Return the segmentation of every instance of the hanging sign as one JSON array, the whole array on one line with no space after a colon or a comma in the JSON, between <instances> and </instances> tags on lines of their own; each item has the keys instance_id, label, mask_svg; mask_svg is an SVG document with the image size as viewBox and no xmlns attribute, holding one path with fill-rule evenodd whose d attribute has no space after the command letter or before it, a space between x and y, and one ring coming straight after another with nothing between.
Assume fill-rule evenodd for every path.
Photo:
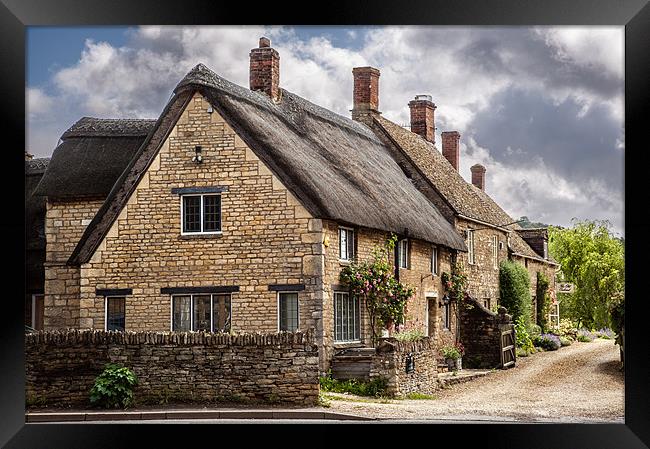
<instances>
[{"instance_id":1,"label":"hanging sign","mask_svg":"<svg viewBox=\"0 0 650 449\"><path fill-rule=\"evenodd\" d=\"M557 285L557 289L558 293L573 293L575 289L575 288L574 284L570 283L558 283Z\"/></svg>"}]
</instances>

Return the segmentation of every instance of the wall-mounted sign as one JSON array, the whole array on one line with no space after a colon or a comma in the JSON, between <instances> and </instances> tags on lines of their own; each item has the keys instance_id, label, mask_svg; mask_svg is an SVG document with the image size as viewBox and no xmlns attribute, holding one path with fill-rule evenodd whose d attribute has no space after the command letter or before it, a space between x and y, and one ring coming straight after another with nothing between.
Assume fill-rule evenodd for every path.
<instances>
[{"instance_id":1,"label":"wall-mounted sign","mask_svg":"<svg viewBox=\"0 0 650 449\"><path fill-rule=\"evenodd\" d=\"M557 286L557 292L560 293L573 293L575 289L575 288L574 284L570 283L558 283Z\"/></svg>"}]
</instances>

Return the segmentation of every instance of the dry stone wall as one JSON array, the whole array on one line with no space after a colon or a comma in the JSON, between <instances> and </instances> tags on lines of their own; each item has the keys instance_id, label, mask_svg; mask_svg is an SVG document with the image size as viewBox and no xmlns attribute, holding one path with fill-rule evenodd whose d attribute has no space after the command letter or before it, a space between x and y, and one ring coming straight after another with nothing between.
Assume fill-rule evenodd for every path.
<instances>
[{"instance_id":1,"label":"dry stone wall","mask_svg":"<svg viewBox=\"0 0 650 449\"><path fill-rule=\"evenodd\" d=\"M304 405L316 405L319 391L318 370L318 350L311 333L249 334L236 335L203 333L110 332L91 330L40 332L26 335L25 349L26 363L26 403L64 407L89 405L89 394L96 376L101 373L107 363L112 362L131 368L140 381L134 392L134 397L138 404L154 403L234 401L277 402Z\"/></svg>"},{"instance_id":2,"label":"dry stone wall","mask_svg":"<svg viewBox=\"0 0 650 449\"><path fill-rule=\"evenodd\" d=\"M370 378L383 378L387 380L387 393L392 396L402 396L413 393L433 394L438 387L437 352L432 339L426 337L415 341L399 341L393 338L381 339L377 346L375 355L372 359L370 374Z\"/></svg>"}]
</instances>

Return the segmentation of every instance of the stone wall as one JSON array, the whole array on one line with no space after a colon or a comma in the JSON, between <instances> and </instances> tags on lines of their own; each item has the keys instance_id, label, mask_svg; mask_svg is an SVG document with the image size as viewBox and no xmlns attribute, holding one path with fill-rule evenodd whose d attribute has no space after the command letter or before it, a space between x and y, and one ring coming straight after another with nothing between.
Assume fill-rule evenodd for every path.
<instances>
[{"instance_id":1,"label":"stone wall","mask_svg":"<svg viewBox=\"0 0 650 449\"><path fill-rule=\"evenodd\" d=\"M45 224L46 248L44 267L45 280L44 289L44 329L71 328L79 327L79 303L80 287L79 268L66 265L67 260L76 246L87 225L92 219L104 201L97 199L71 201L47 201Z\"/></svg>"},{"instance_id":2,"label":"stone wall","mask_svg":"<svg viewBox=\"0 0 650 449\"><path fill-rule=\"evenodd\" d=\"M485 308L474 299L466 298L460 312L461 320L461 332L460 339L465 348L465 353L462 362L464 368L499 368L501 364L501 349L500 344L501 332L514 328L510 315L505 314L505 308L500 308L500 313L496 314Z\"/></svg>"},{"instance_id":3,"label":"stone wall","mask_svg":"<svg viewBox=\"0 0 650 449\"><path fill-rule=\"evenodd\" d=\"M56 406L89 406L89 394L96 376L102 372L106 363L113 362L132 368L140 382L133 393L138 404L169 402L250 401L283 402L304 405L316 405L319 391L318 370L318 349L314 342L313 333L247 334L238 335L199 333L110 332L86 330L82 331L42 332L26 335L25 349L26 363L26 396L28 403Z\"/></svg>"},{"instance_id":4,"label":"stone wall","mask_svg":"<svg viewBox=\"0 0 650 449\"><path fill-rule=\"evenodd\" d=\"M385 378L388 382L387 393L392 396L402 396L416 392L426 394L432 394L438 388L437 353L432 339L426 337L420 340L412 341L399 341L393 338L381 339L377 346L375 355L372 360L370 378ZM406 373L407 358L411 358L414 364L412 372Z\"/></svg>"}]
</instances>

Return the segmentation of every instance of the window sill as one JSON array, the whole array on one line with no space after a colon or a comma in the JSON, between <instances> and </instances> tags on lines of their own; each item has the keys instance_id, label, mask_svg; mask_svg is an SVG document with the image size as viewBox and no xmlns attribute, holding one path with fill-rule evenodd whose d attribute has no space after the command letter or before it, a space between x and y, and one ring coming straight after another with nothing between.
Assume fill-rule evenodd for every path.
<instances>
[{"instance_id":1,"label":"window sill","mask_svg":"<svg viewBox=\"0 0 650 449\"><path fill-rule=\"evenodd\" d=\"M208 233L210 234L202 233L198 233L196 234L182 234L178 236L179 241L180 240L205 239L216 239L221 238L223 237L223 233Z\"/></svg>"},{"instance_id":2,"label":"window sill","mask_svg":"<svg viewBox=\"0 0 650 449\"><path fill-rule=\"evenodd\" d=\"M339 261L338 261L340 266L348 266L354 261L350 260L347 260L339 259Z\"/></svg>"},{"instance_id":3,"label":"window sill","mask_svg":"<svg viewBox=\"0 0 650 449\"><path fill-rule=\"evenodd\" d=\"M361 341L354 341L352 342L334 342L333 344L333 348L336 349L344 349L361 347L365 347Z\"/></svg>"}]
</instances>

